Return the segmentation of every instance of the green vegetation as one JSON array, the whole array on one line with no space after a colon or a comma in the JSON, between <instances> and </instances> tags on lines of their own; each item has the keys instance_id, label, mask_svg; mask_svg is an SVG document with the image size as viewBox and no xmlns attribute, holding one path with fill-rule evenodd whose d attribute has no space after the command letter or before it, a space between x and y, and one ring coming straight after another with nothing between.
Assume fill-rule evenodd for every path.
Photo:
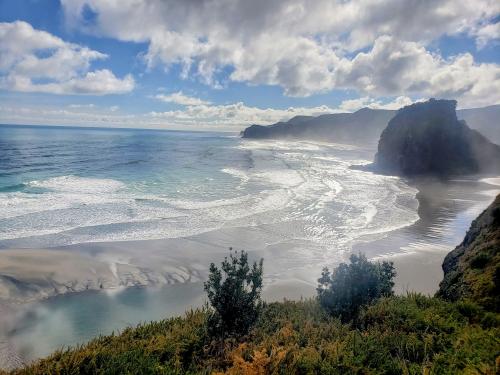
<instances>
[{"instance_id":1,"label":"green vegetation","mask_svg":"<svg viewBox=\"0 0 500 375\"><path fill-rule=\"evenodd\" d=\"M500 348L500 328L498 314L493 326L485 317L489 315L476 305L450 302L417 294L410 294L403 297L395 296L383 298L361 312L356 326L342 323L325 312L316 300L265 304L255 325L248 335L240 340L226 339L222 345L214 345L208 334L207 323L211 312L205 309L188 312L183 318L174 318L127 329L121 334L98 338L81 347L58 352L15 373L22 374L183 374L209 374L219 372L229 374L355 374L495 374Z\"/></svg>"},{"instance_id":2,"label":"green vegetation","mask_svg":"<svg viewBox=\"0 0 500 375\"><path fill-rule=\"evenodd\" d=\"M383 296L389 296L393 294L392 289L394 285L393 279L396 274L392 262L384 262L375 264L368 261L366 257L362 254L356 255L352 254L350 258L350 264L341 263L332 273L325 267L322 273L317 290L320 304L324 308L332 315L340 317L343 322L347 322L357 317L360 309L364 305L369 304Z\"/></svg>"},{"instance_id":3,"label":"green vegetation","mask_svg":"<svg viewBox=\"0 0 500 375\"><path fill-rule=\"evenodd\" d=\"M469 300L489 310L500 313L500 194L491 205L473 222L462 243L446 256L443 265L445 275L437 295L451 301L457 301L463 299Z\"/></svg>"},{"instance_id":4,"label":"green vegetation","mask_svg":"<svg viewBox=\"0 0 500 375\"><path fill-rule=\"evenodd\" d=\"M258 265L255 261L251 269L248 263L248 257L247 252L233 253L231 248L229 258L225 258L221 265L221 269L217 268L213 262L210 266L209 280L204 285L208 298L213 309L210 314L208 325L211 336L222 338L242 336L246 334L257 319L262 303L260 297L262 288L263 258Z\"/></svg>"}]
</instances>

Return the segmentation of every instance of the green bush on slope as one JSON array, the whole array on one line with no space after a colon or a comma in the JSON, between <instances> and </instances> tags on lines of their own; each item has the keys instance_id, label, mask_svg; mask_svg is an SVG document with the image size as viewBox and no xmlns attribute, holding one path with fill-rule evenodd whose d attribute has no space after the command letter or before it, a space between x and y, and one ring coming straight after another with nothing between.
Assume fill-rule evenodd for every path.
<instances>
[{"instance_id":1,"label":"green bush on slope","mask_svg":"<svg viewBox=\"0 0 500 375\"><path fill-rule=\"evenodd\" d=\"M369 304L383 296L388 296L393 294L394 278L396 273L392 262L373 263L368 261L365 255L361 254L356 255L351 255L349 264L342 263L331 272L325 267L323 270L322 275L318 280L319 284L317 290L319 302L330 314L340 317L342 321L346 322L356 318L361 307L365 305Z\"/></svg>"},{"instance_id":2,"label":"green bush on slope","mask_svg":"<svg viewBox=\"0 0 500 375\"><path fill-rule=\"evenodd\" d=\"M247 252L242 251L233 253L231 248L230 255L223 260L220 270L213 262L210 266L209 279L204 285L211 306L214 310L210 313L209 324L210 334L219 338L238 337L247 334L249 330L256 320L262 303L260 298L260 294L262 289L263 259L258 263L254 262L251 268L249 264Z\"/></svg>"},{"instance_id":3,"label":"green bush on slope","mask_svg":"<svg viewBox=\"0 0 500 375\"><path fill-rule=\"evenodd\" d=\"M227 340L218 353L211 351L207 328L208 310L193 310L183 317L156 322L125 330L122 334L98 338L81 347L59 352L24 369L18 370L17 374L83 374L94 373L113 374L140 373L163 374L207 374L220 372L230 374L291 374L344 374L348 373L369 374L455 374L459 373L480 374L495 374L495 361L500 354L500 326L483 326L481 322L485 314L482 309L415 294L402 297L394 296L385 298L361 311L356 328L328 315L316 300L290 301L268 304L264 306L254 327L243 342Z\"/></svg>"},{"instance_id":4,"label":"green bush on slope","mask_svg":"<svg viewBox=\"0 0 500 375\"><path fill-rule=\"evenodd\" d=\"M438 296L451 301L466 299L470 300L489 310L499 313L500 309L500 209L500 196L499 194L491 205L473 221L462 243L447 255L443 263L444 277L440 284Z\"/></svg>"}]
</instances>

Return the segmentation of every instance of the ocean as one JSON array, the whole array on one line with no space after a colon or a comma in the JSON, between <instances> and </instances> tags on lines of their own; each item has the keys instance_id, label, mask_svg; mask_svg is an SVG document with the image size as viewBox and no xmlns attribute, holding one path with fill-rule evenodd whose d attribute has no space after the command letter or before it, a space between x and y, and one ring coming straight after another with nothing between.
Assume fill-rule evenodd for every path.
<instances>
[{"instance_id":1,"label":"ocean","mask_svg":"<svg viewBox=\"0 0 500 375\"><path fill-rule=\"evenodd\" d=\"M382 176L350 169L350 165L367 163L371 154L352 146L303 142L265 141L247 141L233 135L216 133L40 127L1 126L0 131L0 247L49 247L92 242L185 237L226 227L263 226L276 238L300 240L338 252L348 250L353 241L363 236L383 233L417 221L415 189L396 177Z\"/></svg>"}]
</instances>

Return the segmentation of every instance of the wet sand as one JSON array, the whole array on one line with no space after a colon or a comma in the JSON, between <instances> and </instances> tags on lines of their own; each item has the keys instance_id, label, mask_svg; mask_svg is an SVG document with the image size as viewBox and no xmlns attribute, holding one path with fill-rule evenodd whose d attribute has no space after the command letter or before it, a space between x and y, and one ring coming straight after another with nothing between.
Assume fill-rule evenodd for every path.
<instances>
[{"instance_id":1,"label":"wet sand","mask_svg":"<svg viewBox=\"0 0 500 375\"><path fill-rule=\"evenodd\" d=\"M157 286L205 280L210 262L218 262L226 256L230 247L247 250L253 258L265 258L266 287L271 290L268 295L297 296L297 290L306 295L307 289L314 293L316 279L324 265L333 266L339 261L326 259L321 263L306 264L307 258L300 258L303 245L273 237L261 227L244 227L240 228L226 228L189 237L159 240L89 243L46 249L18 249L0 250L0 304L7 305L34 301L62 294L90 290L113 289L150 285ZM398 268L397 289L400 293L409 290L430 293L435 291L442 276L441 265L444 256L461 241L472 220L485 208L500 190L496 180L489 183L469 179L453 181L445 184L437 181L412 181L418 188L419 220L410 226L382 234L379 238L373 236L359 239L353 246L352 252L362 251L370 259L392 259ZM349 254L344 254L342 259L347 260ZM285 287L295 282L295 286ZM273 292L273 287L281 292Z\"/></svg>"},{"instance_id":2,"label":"wet sand","mask_svg":"<svg viewBox=\"0 0 500 375\"><path fill-rule=\"evenodd\" d=\"M353 250L363 252L371 259L386 259L394 262L397 272L395 289L397 293L404 293L408 291L414 291L433 295L438 288L443 275L441 266L445 256L462 241L472 221L492 202L496 195L500 193L500 178L478 179L471 178L450 181L446 183L435 180L429 180L411 181L410 183L418 188L417 198L419 202L418 212L420 219L414 224L389 233L381 239L354 245Z\"/></svg>"}]
</instances>

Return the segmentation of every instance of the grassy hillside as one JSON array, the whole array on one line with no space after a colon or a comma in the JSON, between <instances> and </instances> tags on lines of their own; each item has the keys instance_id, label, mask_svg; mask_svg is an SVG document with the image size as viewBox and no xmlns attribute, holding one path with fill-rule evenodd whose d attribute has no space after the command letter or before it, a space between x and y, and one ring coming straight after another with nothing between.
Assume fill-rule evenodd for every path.
<instances>
[{"instance_id":1,"label":"grassy hillside","mask_svg":"<svg viewBox=\"0 0 500 375\"><path fill-rule=\"evenodd\" d=\"M51 356L15 373L20 374L139 374L206 374L215 373L238 374L311 374L315 373L334 374L358 373L363 374L494 374L500 360L500 331L498 315L484 312L477 306L466 302L450 303L439 299L413 294L407 296L385 298L363 311L356 326L341 323L324 312L316 300L274 303L265 306L253 330L239 342L230 340L223 342L212 341L207 334L208 311L198 310L188 312L184 317L155 322L128 329L121 334L98 338L81 347L55 353Z\"/></svg>"},{"instance_id":2,"label":"grassy hillside","mask_svg":"<svg viewBox=\"0 0 500 375\"><path fill-rule=\"evenodd\" d=\"M469 299L490 310L500 312L500 194L491 205L473 222L462 243L454 250L447 255L443 264L445 275L440 285L439 296L452 301L463 299Z\"/></svg>"}]
</instances>

